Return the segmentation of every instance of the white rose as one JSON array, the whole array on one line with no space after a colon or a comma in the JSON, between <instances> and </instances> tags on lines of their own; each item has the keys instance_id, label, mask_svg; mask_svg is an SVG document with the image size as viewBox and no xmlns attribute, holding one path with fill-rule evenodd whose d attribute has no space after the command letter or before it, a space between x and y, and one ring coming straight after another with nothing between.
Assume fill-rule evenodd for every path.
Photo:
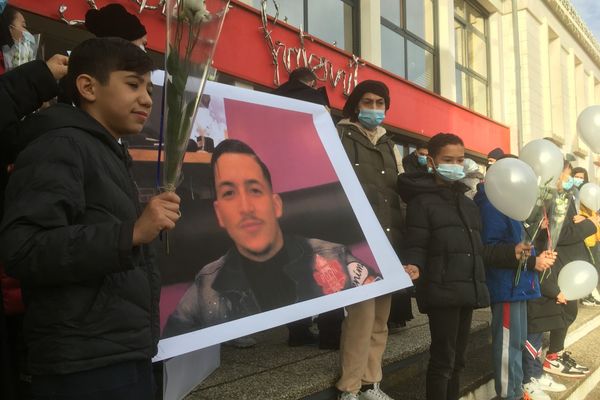
<instances>
[{"instance_id":1,"label":"white rose","mask_svg":"<svg viewBox=\"0 0 600 400\"><path fill-rule=\"evenodd\" d=\"M194 14L199 11L202 10L206 11L204 0L182 0L182 6L185 10L191 12L189 13Z\"/></svg>"}]
</instances>

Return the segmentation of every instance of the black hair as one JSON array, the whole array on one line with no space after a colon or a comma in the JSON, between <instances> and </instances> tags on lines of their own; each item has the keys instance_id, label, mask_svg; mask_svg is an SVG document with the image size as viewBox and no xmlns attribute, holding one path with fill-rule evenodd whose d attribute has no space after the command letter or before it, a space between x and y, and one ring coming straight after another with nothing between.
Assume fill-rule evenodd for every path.
<instances>
[{"instance_id":1,"label":"black hair","mask_svg":"<svg viewBox=\"0 0 600 400\"><path fill-rule=\"evenodd\" d=\"M450 133L438 133L429 140L428 144L428 148L429 156L433 158L438 155L442 148L448 145L460 145L464 147L464 143L462 139L458 136L454 134Z\"/></svg>"},{"instance_id":2,"label":"black hair","mask_svg":"<svg viewBox=\"0 0 600 400\"><path fill-rule=\"evenodd\" d=\"M7 4L5 8L0 17L0 46L5 46L11 47L14 45L14 41L10 32L10 25L12 25L17 15L20 11L12 6Z\"/></svg>"},{"instance_id":3,"label":"black hair","mask_svg":"<svg viewBox=\"0 0 600 400\"><path fill-rule=\"evenodd\" d=\"M367 93L372 93L383 98L385 102L385 110L387 111L390 107L390 98L389 89L384 82L375 80L367 80L359 83L353 90L348 97L342 111L345 118L349 118L353 122L358 122L358 113L356 110L362 97Z\"/></svg>"},{"instance_id":4,"label":"black hair","mask_svg":"<svg viewBox=\"0 0 600 400\"><path fill-rule=\"evenodd\" d=\"M584 175L584 184L589 182L589 178L588 173L586 169L582 167L576 167L572 169L571 176L575 176L578 173L583 173Z\"/></svg>"},{"instance_id":5,"label":"black hair","mask_svg":"<svg viewBox=\"0 0 600 400\"><path fill-rule=\"evenodd\" d=\"M419 149L428 149L428 145L427 142L423 141L420 141L416 143L416 147L414 147L418 150Z\"/></svg>"},{"instance_id":6,"label":"black hair","mask_svg":"<svg viewBox=\"0 0 600 400\"><path fill-rule=\"evenodd\" d=\"M263 175L268 184L270 189L272 189L272 182L271 175L268 168L252 148L242 141L234 139L225 139L216 146L212 155L210 165L211 167L213 184L212 187L216 190L216 182L214 178L215 174L215 167L218 160L222 155L230 153L237 154L245 154L253 157L261 169Z\"/></svg>"},{"instance_id":7,"label":"black hair","mask_svg":"<svg viewBox=\"0 0 600 400\"><path fill-rule=\"evenodd\" d=\"M87 74L98 80L102 85L107 84L111 73L117 71L130 71L142 75L154 70L153 62L149 55L137 46L126 40L119 38L113 37L111 38L94 38L86 40L74 48L70 56L68 72L66 79L66 86L67 94L76 106L80 106L81 98L76 85L76 78L83 74Z\"/></svg>"},{"instance_id":8,"label":"black hair","mask_svg":"<svg viewBox=\"0 0 600 400\"><path fill-rule=\"evenodd\" d=\"M310 68L306 67L300 67L291 72L289 76L289 81L300 81L304 83L316 80L317 78L315 74Z\"/></svg>"}]
</instances>

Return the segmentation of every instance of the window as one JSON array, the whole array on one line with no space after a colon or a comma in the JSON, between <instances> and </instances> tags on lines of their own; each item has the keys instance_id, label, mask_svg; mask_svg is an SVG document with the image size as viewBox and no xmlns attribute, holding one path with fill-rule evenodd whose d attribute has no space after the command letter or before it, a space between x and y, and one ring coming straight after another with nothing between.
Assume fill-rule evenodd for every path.
<instances>
[{"instance_id":1,"label":"window","mask_svg":"<svg viewBox=\"0 0 600 400\"><path fill-rule=\"evenodd\" d=\"M302 26L304 30L314 36L339 48L355 54L359 54L358 41L359 37L357 28L359 19L358 13L359 9L357 5L358 0L276 0L279 7L279 19L284 21L293 26L298 27ZM272 0L268 0L267 5L267 14L274 16L276 11ZM253 7L261 9L261 0L253 0Z\"/></svg>"},{"instance_id":2,"label":"window","mask_svg":"<svg viewBox=\"0 0 600 400\"><path fill-rule=\"evenodd\" d=\"M435 35L434 0L381 0L381 41L382 67L431 91L435 91L437 87L436 76Z\"/></svg>"},{"instance_id":3,"label":"window","mask_svg":"<svg viewBox=\"0 0 600 400\"><path fill-rule=\"evenodd\" d=\"M454 0L455 14L455 42L456 72L456 94L457 102L482 114L489 115L489 80L487 22L485 15L467 0Z\"/></svg>"}]
</instances>

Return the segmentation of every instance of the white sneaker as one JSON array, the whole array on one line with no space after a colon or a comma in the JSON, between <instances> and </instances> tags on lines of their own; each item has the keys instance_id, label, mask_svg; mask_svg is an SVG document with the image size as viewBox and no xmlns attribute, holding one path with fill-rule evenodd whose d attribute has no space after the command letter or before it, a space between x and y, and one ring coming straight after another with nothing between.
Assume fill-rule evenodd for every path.
<instances>
[{"instance_id":1,"label":"white sneaker","mask_svg":"<svg viewBox=\"0 0 600 400\"><path fill-rule=\"evenodd\" d=\"M529 397L530 400L551 400L550 396L540 389L537 384L532 381L524 385L523 387L526 393ZM524 396L524 398L527 398L527 396Z\"/></svg>"},{"instance_id":2,"label":"white sneaker","mask_svg":"<svg viewBox=\"0 0 600 400\"><path fill-rule=\"evenodd\" d=\"M358 394L356 394L349 392L343 392L338 396L338 400L359 400Z\"/></svg>"},{"instance_id":3,"label":"white sneaker","mask_svg":"<svg viewBox=\"0 0 600 400\"><path fill-rule=\"evenodd\" d=\"M560 383L554 381L550 375L546 374L542 374L542 376L537 379L532 377L531 380L533 382L537 385L538 388L544 391L555 392L561 392L566 390L566 386Z\"/></svg>"},{"instance_id":4,"label":"white sneaker","mask_svg":"<svg viewBox=\"0 0 600 400\"><path fill-rule=\"evenodd\" d=\"M360 393L359 398L361 400L395 400L389 396L384 392L380 389L380 387L379 383L374 383L372 388Z\"/></svg>"}]
</instances>

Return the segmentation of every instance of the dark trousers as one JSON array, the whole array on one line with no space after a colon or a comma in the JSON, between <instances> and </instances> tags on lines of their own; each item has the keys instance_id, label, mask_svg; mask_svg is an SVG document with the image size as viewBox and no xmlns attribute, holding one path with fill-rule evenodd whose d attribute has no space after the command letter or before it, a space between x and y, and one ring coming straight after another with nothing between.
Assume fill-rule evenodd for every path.
<instances>
[{"instance_id":1,"label":"dark trousers","mask_svg":"<svg viewBox=\"0 0 600 400\"><path fill-rule=\"evenodd\" d=\"M431 337L430 358L427 371L426 388L426 400L459 400L459 375L465 364L465 354L468 341L473 310L471 307L460 308L455 306L447 308L435 308L428 311L429 323Z\"/></svg>"},{"instance_id":2,"label":"dark trousers","mask_svg":"<svg viewBox=\"0 0 600 400\"><path fill-rule=\"evenodd\" d=\"M568 301L566 305L564 305L564 316L565 320L568 325L566 327L557 329L550 331L549 343L549 347L547 353L556 353L564 350L564 344L569 326L574 322L577 316L578 312L578 300Z\"/></svg>"},{"instance_id":3,"label":"dark trousers","mask_svg":"<svg viewBox=\"0 0 600 400\"><path fill-rule=\"evenodd\" d=\"M34 400L150 400L154 399L155 385L153 377L151 360L146 361L128 362L76 373L61 375L32 376L32 392Z\"/></svg>"},{"instance_id":4,"label":"dark trousers","mask_svg":"<svg viewBox=\"0 0 600 400\"><path fill-rule=\"evenodd\" d=\"M412 289L395 292L392 294L392 298L390 314L389 319L390 322L397 323L402 325L409 321L413 319L412 306L411 301L412 293Z\"/></svg>"},{"instance_id":5,"label":"dark trousers","mask_svg":"<svg viewBox=\"0 0 600 400\"><path fill-rule=\"evenodd\" d=\"M317 317L316 321L319 332L319 341L321 344L330 345L334 347L339 347L339 343L341 334L341 326L344 319L344 313L343 309L337 309L321 314ZM289 330L290 338L295 337L303 337L306 333L312 324L312 318L306 318L286 324Z\"/></svg>"}]
</instances>

